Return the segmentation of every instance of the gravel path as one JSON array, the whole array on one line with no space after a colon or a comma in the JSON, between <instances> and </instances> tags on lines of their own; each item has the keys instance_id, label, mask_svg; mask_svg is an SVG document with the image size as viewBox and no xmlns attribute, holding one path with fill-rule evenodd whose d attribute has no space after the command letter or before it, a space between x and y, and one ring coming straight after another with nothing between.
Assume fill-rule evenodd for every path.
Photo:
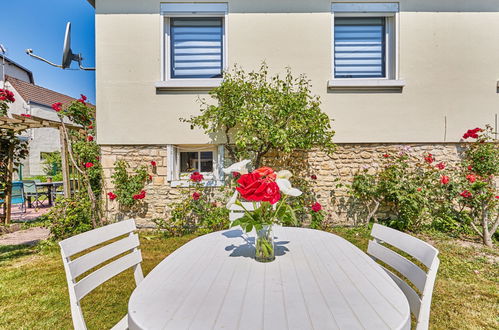
<instances>
[{"instance_id":1,"label":"gravel path","mask_svg":"<svg viewBox=\"0 0 499 330\"><path fill-rule=\"evenodd\" d=\"M40 240L47 239L49 235L49 229L42 227L34 227L25 230L21 230L11 233L5 234L0 236L0 245L25 245L34 244Z\"/></svg>"}]
</instances>

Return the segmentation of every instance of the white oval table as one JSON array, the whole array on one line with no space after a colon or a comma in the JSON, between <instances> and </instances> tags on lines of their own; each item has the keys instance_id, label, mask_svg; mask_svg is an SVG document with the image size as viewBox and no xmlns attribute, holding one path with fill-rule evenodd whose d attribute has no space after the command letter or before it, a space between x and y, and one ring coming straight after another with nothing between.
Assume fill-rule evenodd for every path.
<instances>
[{"instance_id":1,"label":"white oval table","mask_svg":"<svg viewBox=\"0 0 499 330\"><path fill-rule=\"evenodd\" d=\"M276 260L269 263L258 263L251 257L254 253L254 239L250 233L247 237L240 229L231 229L213 233L194 239L177 250L157 265L136 288L129 301L128 315L129 329L274 329L410 329L410 314L408 302L402 292L384 271L369 256L347 241L335 235L321 231L299 228L277 227L274 231L276 239Z\"/></svg>"}]
</instances>

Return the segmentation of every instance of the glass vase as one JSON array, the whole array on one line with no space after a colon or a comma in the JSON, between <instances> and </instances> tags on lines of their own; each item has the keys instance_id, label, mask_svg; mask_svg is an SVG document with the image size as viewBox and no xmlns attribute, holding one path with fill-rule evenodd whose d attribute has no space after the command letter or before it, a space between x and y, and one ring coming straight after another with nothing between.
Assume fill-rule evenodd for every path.
<instances>
[{"instance_id":1,"label":"glass vase","mask_svg":"<svg viewBox=\"0 0 499 330\"><path fill-rule=\"evenodd\" d=\"M255 259L260 262L269 262L275 260L274 241L274 237L272 227L272 225L266 225L261 230L257 230L257 234L256 238L255 247L256 250Z\"/></svg>"}]
</instances>

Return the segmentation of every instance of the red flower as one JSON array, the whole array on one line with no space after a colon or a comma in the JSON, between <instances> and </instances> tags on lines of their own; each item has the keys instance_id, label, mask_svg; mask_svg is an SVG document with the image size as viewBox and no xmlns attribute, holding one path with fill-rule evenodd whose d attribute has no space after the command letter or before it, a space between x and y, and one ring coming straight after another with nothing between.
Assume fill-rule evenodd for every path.
<instances>
[{"instance_id":1,"label":"red flower","mask_svg":"<svg viewBox=\"0 0 499 330\"><path fill-rule=\"evenodd\" d=\"M134 200L140 200L145 198L146 193L143 189L140 193L132 196Z\"/></svg>"},{"instance_id":2,"label":"red flower","mask_svg":"<svg viewBox=\"0 0 499 330\"><path fill-rule=\"evenodd\" d=\"M466 190L465 190L461 192L460 195L465 198L470 198L472 197L472 193Z\"/></svg>"},{"instance_id":3,"label":"red flower","mask_svg":"<svg viewBox=\"0 0 499 330\"><path fill-rule=\"evenodd\" d=\"M200 196L201 196L198 192L194 192L192 195L193 200L199 200Z\"/></svg>"},{"instance_id":4,"label":"red flower","mask_svg":"<svg viewBox=\"0 0 499 330\"><path fill-rule=\"evenodd\" d=\"M88 135L90 136L87 137L87 141L91 142L92 141L94 140L93 136Z\"/></svg>"},{"instance_id":5,"label":"red flower","mask_svg":"<svg viewBox=\"0 0 499 330\"><path fill-rule=\"evenodd\" d=\"M448 184L450 180L450 178L448 176L444 175L442 176L441 177L440 182L443 184Z\"/></svg>"},{"instance_id":6,"label":"red flower","mask_svg":"<svg viewBox=\"0 0 499 330\"><path fill-rule=\"evenodd\" d=\"M495 198L498 199L499 199L499 195L496 195Z\"/></svg>"},{"instance_id":7,"label":"red flower","mask_svg":"<svg viewBox=\"0 0 499 330\"><path fill-rule=\"evenodd\" d=\"M90 125L86 128L91 129L93 129L93 127L94 126Z\"/></svg>"},{"instance_id":8,"label":"red flower","mask_svg":"<svg viewBox=\"0 0 499 330\"><path fill-rule=\"evenodd\" d=\"M84 102L88 99L87 98L85 95L81 94L80 93L81 97L81 98L77 100L79 102L83 104L84 105L86 105L86 102Z\"/></svg>"},{"instance_id":9,"label":"red flower","mask_svg":"<svg viewBox=\"0 0 499 330\"><path fill-rule=\"evenodd\" d=\"M118 196L112 192L110 192L107 194L110 200L113 200Z\"/></svg>"},{"instance_id":10,"label":"red flower","mask_svg":"<svg viewBox=\"0 0 499 330\"><path fill-rule=\"evenodd\" d=\"M311 208L314 212L318 212L322 210L322 205L320 203L316 202L311 206Z\"/></svg>"},{"instance_id":11,"label":"red flower","mask_svg":"<svg viewBox=\"0 0 499 330\"><path fill-rule=\"evenodd\" d=\"M424 157L425 161L429 164L433 163L435 160L435 159L431 153L427 153L429 154Z\"/></svg>"},{"instance_id":12,"label":"red flower","mask_svg":"<svg viewBox=\"0 0 499 330\"><path fill-rule=\"evenodd\" d=\"M148 179L150 180L148 181L152 181L152 175L149 175Z\"/></svg>"},{"instance_id":13,"label":"red flower","mask_svg":"<svg viewBox=\"0 0 499 330\"><path fill-rule=\"evenodd\" d=\"M281 196L278 185L274 181L270 181L268 178L260 176L259 172L253 172L241 176L237 181L240 186L236 188L240 195L247 200L254 201L266 201L274 204L279 201Z\"/></svg>"},{"instance_id":14,"label":"red flower","mask_svg":"<svg viewBox=\"0 0 499 330\"><path fill-rule=\"evenodd\" d=\"M0 89L0 100L2 101L15 102L14 93L6 89Z\"/></svg>"},{"instance_id":15,"label":"red flower","mask_svg":"<svg viewBox=\"0 0 499 330\"><path fill-rule=\"evenodd\" d=\"M436 163L436 167L441 170L445 169L446 165L442 162L441 162L437 164Z\"/></svg>"},{"instance_id":16,"label":"red flower","mask_svg":"<svg viewBox=\"0 0 499 330\"><path fill-rule=\"evenodd\" d=\"M383 155L384 158L389 158L390 156L390 155L386 153L384 154Z\"/></svg>"},{"instance_id":17,"label":"red flower","mask_svg":"<svg viewBox=\"0 0 499 330\"><path fill-rule=\"evenodd\" d=\"M268 167L261 167L257 169L252 172L255 173L259 174L260 178L261 178L267 181L275 181L276 177L276 174L272 168Z\"/></svg>"},{"instance_id":18,"label":"red flower","mask_svg":"<svg viewBox=\"0 0 499 330\"><path fill-rule=\"evenodd\" d=\"M62 109L62 104L61 102L57 102L57 103L52 104L52 108L57 112L60 112Z\"/></svg>"},{"instance_id":19,"label":"red flower","mask_svg":"<svg viewBox=\"0 0 499 330\"><path fill-rule=\"evenodd\" d=\"M422 190L422 188L420 187L416 189L418 190L416 191L421 192Z\"/></svg>"},{"instance_id":20,"label":"red flower","mask_svg":"<svg viewBox=\"0 0 499 330\"><path fill-rule=\"evenodd\" d=\"M150 163L153 167L157 167L155 166L157 165L155 161L151 161Z\"/></svg>"},{"instance_id":21,"label":"red flower","mask_svg":"<svg viewBox=\"0 0 499 330\"><path fill-rule=\"evenodd\" d=\"M472 174L468 174L466 177L466 178L470 183L474 183L476 180L476 176Z\"/></svg>"},{"instance_id":22,"label":"red flower","mask_svg":"<svg viewBox=\"0 0 499 330\"><path fill-rule=\"evenodd\" d=\"M470 171L474 170L472 169L474 168L470 165L466 168Z\"/></svg>"},{"instance_id":23,"label":"red flower","mask_svg":"<svg viewBox=\"0 0 499 330\"><path fill-rule=\"evenodd\" d=\"M463 136L463 139L473 138L476 139L479 137L477 133L482 131L482 129L477 127L478 128L468 130Z\"/></svg>"},{"instance_id":24,"label":"red flower","mask_svg":"<svg viewBox=\"0 0 499 330\"><path fill-rule=\"evenodd\" d=\"M21 116L28 118L32 117L31 116L30 114L21 114Z\"/></svg>"},{"instance_id":25,"label":"red flower","mask_svg":"<svg viewBox=\"0 0 499 330\"><path fill-rule=\"evenodd\" d=\"M312 175L311 176L312 181L313 180L317 180L317 176L314 174Z\"/></svg>"},{"instance_id":26,"label":"red flower","mask_svg":"<svg viewBox=\"0 0 499 330\"><path fill-rule=\"evenodd\" d=\"M95 165L91 162L88 162L84 164L86 168L90 168L94 166Z\"/></svg>"},{"instance_id":27,"label":"red flower","mask_svg":"<svg viewBox=\"0 0 499 330\"><path fill-rule=\"evenodd\" d=\"M198 172L193 172L190 176L190 180L194 182L201 182L203 179L204 178L203 175Z\"/></svg>"},{"instance_id":28,"label":"red flower","mask_svg":"<svg viewBox=\"0 0 499 330\"><path fill-rule=\"evenodd\" d=\"M241 175L241 173L239 172L232 172L232 176L235 178L239 178Z\"/></svg>"}]
</instances>

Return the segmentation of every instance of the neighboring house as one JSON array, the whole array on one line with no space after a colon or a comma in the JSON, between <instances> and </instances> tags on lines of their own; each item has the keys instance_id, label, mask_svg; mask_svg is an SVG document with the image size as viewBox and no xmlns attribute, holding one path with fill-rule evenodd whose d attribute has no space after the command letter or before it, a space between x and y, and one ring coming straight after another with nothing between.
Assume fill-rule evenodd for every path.
<instances>
[{"instance_id":1,"label":"neighboring house","mask_svg":"<svg viewBox=\"0 0 499 330\"><path fill-rule=\"evenodd\" d=\"M51 106L52 104L57 102L68 103L76 100L71 97L36 85L28 81L23 80L7 75L5 83L7 88L14 92L16 101L10 105L9 112L16 114L26 114L51 120L59 121L58 116ZM43 170L43 160L44 154L57 151L60 152L60 139L59 130L52 128L38 128L28 130L24 135L29 136L29 156L23 163L22 174L26 177L45 174Z\"/></svg>"},{"instance_id":2,"label":"neighboring house","mask_svg":"<svg viewBox=\"0 0 499 330\"><path fill-rule=\"evenodd\" d=\"M199 114L198 96L206 97L209 89L220 84L222 71L237 64L248 70L258 69L262 61L266 61L272 71L280 72L288 65L295 74L305 73L313 84L313 92L321 97L323 110L332 118L338 150L332 160L314 152L309 154L311 171L318 174L320 184L317 188L322 202L335 220L347 214L333 205L330 197L335 187L334 177L340 177L346 184L362 166L375 166L383 152L395 152L402 144L411 144L416 155L431 151L440 160L456 160L458 156L457 142L468 128L497 123L499 104L497 89L499 74L499 33L499 2L487 0L463 1L459 0L343 1L311 0L230 0L222 2L196 1L141 1L95 0L96 32L97 141L101 145L107 190L112 189L110 177L115 159L126 159L137 165L154 159L158 164L153 183L147 187L149 207L145 218L162 217L166 206L177 194L175 188L184 184L185 174L195 168L210 177L209 185L222 182L223 148L199 130L192 130L178 118Z\"/></svg>"},{"instance_id":3,"label":"neighboring house","mask_svg":"<svg viewBox=\"0 0 499 330\"><path fill-rule=\"evenodd\" d=\"M0 66L4 66L0 68L0 74L4 74L6 76L10 76L29 83L34 84L34 80L32 72L24 67L8 58L1 54L0 55ZM0 82L3 78L0 75Z\"/></svg>"}]
</instances>

